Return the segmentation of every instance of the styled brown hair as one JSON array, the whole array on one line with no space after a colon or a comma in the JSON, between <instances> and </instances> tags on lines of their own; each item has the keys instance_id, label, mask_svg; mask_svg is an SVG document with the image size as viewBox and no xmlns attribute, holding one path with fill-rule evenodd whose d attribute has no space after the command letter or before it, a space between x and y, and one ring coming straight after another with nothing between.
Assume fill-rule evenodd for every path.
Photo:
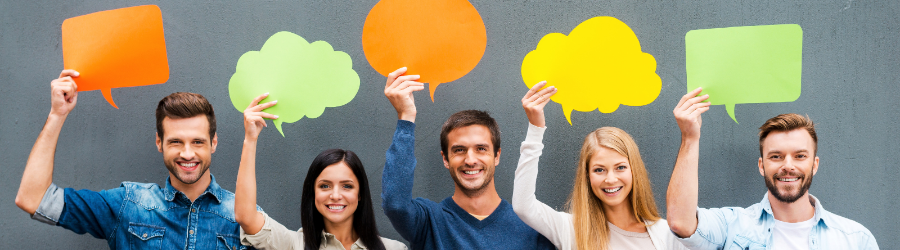
<instances>
[{"instance_id":1,"label":"styled brown hair","mask_svg":"<svg viewBox=\"0 0 900 250\"><path fill-rule=\"evenodd\" d=\"M491 139L493 146L493 152L495 156L500 149L501 140L499 127L497 123L486 111L472 110L465 110L453 114L448 118L442 126L440 137L441 146L441 150L445 157L448 158L448 154L447 152L449 144L447 137L451 131L457 128L473 125L482 125L487 127L491 134Z\"/></svg>"},{"instance_id":2,"label":"styled brown hair","mask_svg":"<svg viewBox=\"0 0 900 250\"><path fill-rule=\"evenodd\" d=\"M631 191L626 199L630 201L632 213L635 219L648 225L652 225L661 219L657 210L648 173L640 155L638 147L633 138L623 130L613 127L602 127L592 132L585 137L577 166L573 189L568 202L569 211L572 215L577 249L596 249L605 250L609 248L609 232L608 221L602 207L603 203L592 190L589 173L589 165L594 153L602 147L611 149L626 157L631 168L633 182Z\"/></svg>"},{"instance_id":3,"label":"styled brown hair","mask_svg":"<svg viewBox=\"0 0 900 250\"><path fill-rule=\"evenodd\" d=\"M156 127L159 138L162 140L164 133L162 122L166 117L173 119L189 118L201 115L205 115L209 123L209 129L210 141L215 136L216 130L216 122L213 108L206 98L199 94L184 92L176 92L165 97L159 101L156 111Z\"/></svg>"},{"instance_id":4,"label":"styled brown hair","mask_svg":"<svg viewBox=\"0 0 900 250\"><path fill-rule=\"evenodd\" d=\"M760 156L763 157L763 142L771 132L786 132L798 129L805 129L809 134L814 142L813 155L815 156L817 152L817 138L815 129L815 125L811 119L807 116L803 116L793 113L781 114L767 120L759 129L759 144Z\"/></svg>"}]
</instances>

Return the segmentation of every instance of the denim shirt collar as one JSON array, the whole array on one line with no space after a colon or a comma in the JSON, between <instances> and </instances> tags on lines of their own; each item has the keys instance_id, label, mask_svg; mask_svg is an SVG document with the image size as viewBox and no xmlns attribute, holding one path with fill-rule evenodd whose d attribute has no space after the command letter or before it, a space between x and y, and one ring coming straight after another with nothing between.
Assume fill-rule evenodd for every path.
<instances>
[{"instance_id":1,"label":"denim shirt collar","mask_svg":"<svg viewBox=\"0 0 900 250\"><path fill-rule=\"evenodd\" d=\"M822 223L826 227L833 222L831 220L828 216L826 212L817 198L811 194L808 195L812 200L814 204L815 213L813 218L817 223ZM766 193L760 203L761 204L758 217L761 219L765 219L766 217L771 216L774 220L774 215L772 211L771 204L768 198L768 193Z\"/></svg>"},{"instance_id":2,"label":"denim shirt collar","mask_svg":"<svg viewBox=\"0 0 900 250\"><path fill-rule=\"evenodd\" d=\"M200 195L201 197L207 194L211 194L215 199L218 204L222 201L220 197L224 195L223 190L216 182L214 177L210 172L210 179L211 177L210 183L205 192ZM174 188L171 184L170 179L172 177L167 177L166 182L166 186L164 190L165 198L167 201L172 202L174 199L177 193L183 193Z\"/></svg>"}]
</instances>

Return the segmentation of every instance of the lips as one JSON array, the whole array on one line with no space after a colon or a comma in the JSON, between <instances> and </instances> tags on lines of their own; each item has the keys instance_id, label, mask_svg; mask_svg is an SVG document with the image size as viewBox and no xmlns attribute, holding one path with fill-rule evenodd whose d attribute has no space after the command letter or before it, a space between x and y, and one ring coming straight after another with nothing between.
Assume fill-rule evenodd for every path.
<instances>
[{"instance_id":1,"label":"lips","mask_svg":"<svg viewBox=\"0 0 900 250\"><path fill-rule=\"evenodd\" d=\"M341 212L345 209L347 205L335 204L328 204L330 205L326 205L326 207L329 211L334 212Z\"/></svg>"},{"instance_id":2,"label":"lips","mask_svg":"<svg viewBox=\"0 0 900 250\"><path fill-rule=\"evenodd\" d=\"M776 179L780 180L778 181L785 182L792 182L797 181L801 178L797 177L781 177Z\"/></svg>"},{"instance_id":3,"label":"lips","mask_svg":"<svg viewBox=\"0 0 900 250\"><path fill-rule=\"evenodd\" d=\"M472 177L484 171L482 170L464 170L460 172L462 172L464 176L468 177Z\"/></svg>"},{"instance_id":4,"label":"lips","mask_svg":"<svg viewBox=\"0 0 900 250\"><path fill-rule=\"evenodd\" d=\"M198 162L178 162L177 165L181 168L186 171L191 171L196 169L199 164Z\"/></svg>"},{"instance_id":5,"label":"lips","mask_svg":"<svg viewBox=\"0 0 900 250\"><path fill-rule=\"evenodd\" d=\"M606 188L602 189L605 193L610 194L614 194L620 191L623 187L624 186L618 186L620 187Z\"/></svg>"}]
</instances>

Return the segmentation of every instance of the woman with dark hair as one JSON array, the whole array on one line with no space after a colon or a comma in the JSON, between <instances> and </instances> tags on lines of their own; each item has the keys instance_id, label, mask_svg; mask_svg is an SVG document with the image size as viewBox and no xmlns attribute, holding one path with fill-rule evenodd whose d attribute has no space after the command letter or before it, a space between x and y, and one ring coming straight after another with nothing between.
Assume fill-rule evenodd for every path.
<instances>
[{"instance_id":1,"label":"woman with dark hair","mask_svg":"<svg viewBox=\"0 0 900 250\"><path fill-rule=\"evenodd\" d=\"M380 237L377 228L367 176L360 160L352 151L337 149L325 150L316 157L311 164L304 182L301 197L301 222L302 228L296 231L290 230L261 211L257 211L256 200L255 159L258 134L266 124L264 118L274 119L278 117L261 111L274 105L276 101L257 105L267 94L256 98L244 112L245 138L235 194L235 218L241 227L241 243L259 249L322 249L333 250L342 249L351 250L368 249L379 250L408 249L400 242Z\"/></svg>"}]
</instances>

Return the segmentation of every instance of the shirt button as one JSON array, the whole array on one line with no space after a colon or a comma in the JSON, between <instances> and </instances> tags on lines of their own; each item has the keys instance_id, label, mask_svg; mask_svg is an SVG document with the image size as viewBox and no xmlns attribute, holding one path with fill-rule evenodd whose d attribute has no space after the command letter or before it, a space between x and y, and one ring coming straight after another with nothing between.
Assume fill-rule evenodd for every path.
<instances>
[{"instance_id":1,"label":"shirt button","mask_svg":"<svg viewBox=\"0 0 900 250\"><path fill-rule=\"evenodd\" d=\"M190 230L189 233L190 234L194 234L194 230Z\"/></svg>"},{"instance_id":2,"label":"shirt button","mask_svg":"<svg viewBox=\"0 0 900 250\"><path fill-rule=\"evenodd\" d=\"M146 238L147 236L147 235L145 232L142 237Z\"/></svg>"},{"instance_id":3,"label":"shirt button","mask_svg":"<svg viewBox=\"0 0 900 250\"><path fill-rule=\"evenodd\" d=\"M191 211L192 213L196 212L195 209L192 208Z\"/></svg>"}]
</instances>

